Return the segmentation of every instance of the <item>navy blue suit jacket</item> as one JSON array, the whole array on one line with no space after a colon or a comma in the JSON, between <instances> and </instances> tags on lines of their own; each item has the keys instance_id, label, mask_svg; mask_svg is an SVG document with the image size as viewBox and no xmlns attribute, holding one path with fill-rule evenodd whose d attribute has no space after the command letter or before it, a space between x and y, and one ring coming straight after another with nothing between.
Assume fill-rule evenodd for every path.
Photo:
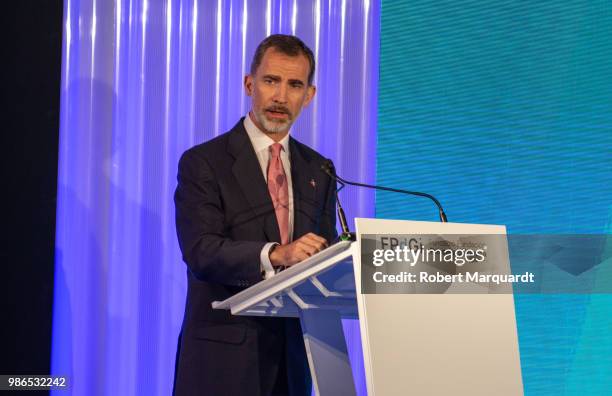
<instances>
[{"instance_id":1,"label":"navy blue suit jacket","mask_svg":"<svg viewBox=\"0 0 612 396\"><path fill-rule=\"evenodd\" d=\"M241 120L228 132L186 151L179 162L178 181L175 197L177 234L184 261L187 265L188 289L185 313L177 354L174 393L180 395L268 395L281 376L287 375L287 384L292 395L310 395L310 379L299 322L295 319L232 316L229 311L213 310L210 303L223 300L261 280L260 253L266 242L280 242L280 233L266 183L254 150ZM311 231L322 236L331 243L337 236L335 225L335 184L320 168L325 158L290 137L290 152L294 205L294 240Z\"/></svg>"}]
</instances>

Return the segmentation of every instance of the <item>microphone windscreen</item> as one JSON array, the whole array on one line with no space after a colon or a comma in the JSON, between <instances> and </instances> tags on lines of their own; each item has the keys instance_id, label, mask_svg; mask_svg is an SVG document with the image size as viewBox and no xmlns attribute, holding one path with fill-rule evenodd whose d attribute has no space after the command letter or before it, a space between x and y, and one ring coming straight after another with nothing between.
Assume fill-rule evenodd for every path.
<instances>
[{"instance_id":1,"label":"microphone windscreen","mask_svg":"<svg viewBox=\"0 0 612 396\"><path fill-rule=\"evenodd\" d=\"M321 166L321 170L325 172L326 173L331 172L329 173L334 173L334 169L332 160L326 159Z\"/></svg>"}]
</instances>

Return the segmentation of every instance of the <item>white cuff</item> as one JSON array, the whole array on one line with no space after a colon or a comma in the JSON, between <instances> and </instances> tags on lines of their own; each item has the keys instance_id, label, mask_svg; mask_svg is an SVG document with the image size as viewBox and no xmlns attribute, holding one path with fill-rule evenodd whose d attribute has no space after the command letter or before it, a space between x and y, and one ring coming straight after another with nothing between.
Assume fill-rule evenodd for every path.
<instances>
[{"instance_id":1,"label":"white cuff","mask_svg":"<svg viewBox=\"0 0 612 396\"><path fill-rule=\"evenodd\" d=\"M264 279L268 279L275 275L275 270L271 263L269 256L270 249L274 246L279 245L278 243L274 242L268 242L262 249L260 255L260 266L261 270L264 274Z\"/></svg>"}]
</instances>

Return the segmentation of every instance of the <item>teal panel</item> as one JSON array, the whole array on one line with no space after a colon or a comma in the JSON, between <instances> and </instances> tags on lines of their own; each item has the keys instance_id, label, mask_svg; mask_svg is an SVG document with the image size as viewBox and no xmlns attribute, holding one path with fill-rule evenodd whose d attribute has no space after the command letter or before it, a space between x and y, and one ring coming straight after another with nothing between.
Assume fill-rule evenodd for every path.
<instances>
[{"instance_id":1,"label":"teal panel","mask_svg":"<svg viewBox=\"0 0 612 396\"><path fill-rule=\"evenodd\" d=\"M382 0L377 162L377 184L432 193L442 201L450 221L507 225L510 233L612 233L612 5L609 1L545 2L507 1L404 1ZM612 395L612 295L517 296L516 303L523 375L526 395ZM381 192L376 199L376 217L436 221L436 209L429 201Z\"/></svg>"}]
</instances>

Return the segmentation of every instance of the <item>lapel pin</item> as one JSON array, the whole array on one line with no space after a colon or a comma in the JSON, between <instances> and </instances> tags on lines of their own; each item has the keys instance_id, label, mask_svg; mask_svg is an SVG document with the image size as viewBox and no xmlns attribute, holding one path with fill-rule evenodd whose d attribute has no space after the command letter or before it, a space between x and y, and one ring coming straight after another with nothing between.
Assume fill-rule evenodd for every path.
<instances>
[{"instance_id":1,"label":"lapel pin","mask_svg":"<svg viewBox=\"0 0 612 396\"><path fill-rule=\"evenodd\" d=\"M316 183L314 179L311 179L309 183L314 189L316 187Z\"/></svg>"}]
</instances>

